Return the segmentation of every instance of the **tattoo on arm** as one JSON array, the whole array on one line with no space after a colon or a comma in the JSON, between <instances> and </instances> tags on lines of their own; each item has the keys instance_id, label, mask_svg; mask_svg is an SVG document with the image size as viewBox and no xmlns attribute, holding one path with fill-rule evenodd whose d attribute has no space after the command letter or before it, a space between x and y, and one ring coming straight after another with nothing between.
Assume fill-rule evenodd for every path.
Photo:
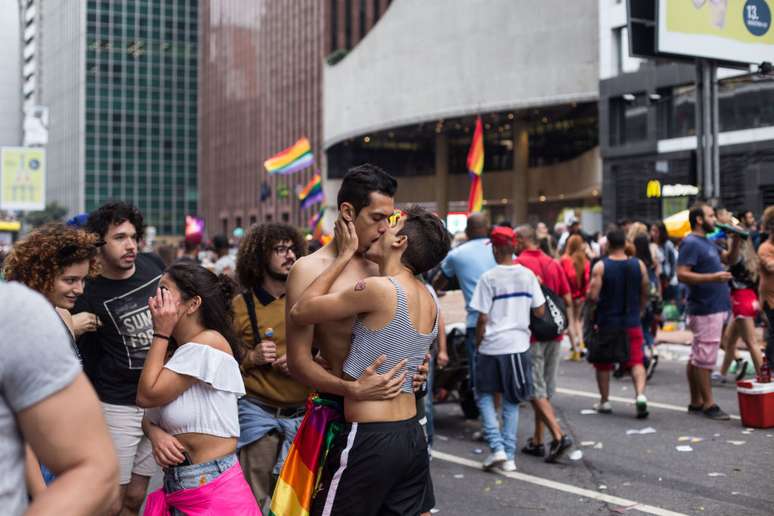
<instances>
[{"instance_id":1,"label":"tattoo on arm","mask_svg":"<svg viewBox=\"0 0 774 516\"><path fill-rule=\"evenodd\" d=\"M357 281L354 287L354 291L360 291L365 290L366 286L366 284L364 280L360 280L358 281Z\"/></svg>"}]
</instances>

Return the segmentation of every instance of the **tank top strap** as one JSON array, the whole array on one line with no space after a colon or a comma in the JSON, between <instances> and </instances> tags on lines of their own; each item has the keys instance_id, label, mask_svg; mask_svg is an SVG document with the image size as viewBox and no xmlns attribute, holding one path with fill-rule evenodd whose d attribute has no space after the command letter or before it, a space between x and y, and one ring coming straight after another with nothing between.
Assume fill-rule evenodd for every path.
<instances>
[{"instance_id":1,"label":"tank top strap","mask_svg":"<svg viewBox=\"0 0 774 516\"><path fill-rule=\"evenodd\" d=\"M392 283L396 290L397 299L397 303L395 312L395 316L394 320L404 321L408 321L408 311L407 298L404 290L397 280L392 277L388 277L388 280Z\"/></svg>"}]
</instances>

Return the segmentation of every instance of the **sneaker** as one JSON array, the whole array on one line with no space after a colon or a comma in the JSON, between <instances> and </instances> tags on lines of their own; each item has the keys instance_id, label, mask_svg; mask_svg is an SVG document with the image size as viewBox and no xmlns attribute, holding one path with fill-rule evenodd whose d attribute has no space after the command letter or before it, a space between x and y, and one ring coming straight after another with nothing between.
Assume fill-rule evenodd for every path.
<instances>
[{"instance_id":1,"label":"sneaker","mask_svg":"<svg viewBox=\"0 0 774 516\"><path fill-rule=\"evenodd\" d=\"M500 464L499 468L503 471L508 472L512 472L517 470L514 459L510 459Z\"/></svg>"},{"instance_id":2,"label":"sneaker","mask_svg":"<svg viewBox=\"0 0 774 516\"><path fill-rule=\"evenodd\" d=\"M525 454L543 458L545 455L545 445L541 443L542 444L535 444L532 438L528 438L527 445L523 447L521 451Z\"/></svg>"},{"instance_id":3,"label":"sneaker","mask_svg":"<svg viewBox=\"0 0 774 516\"><path fill-rule=\"evenodd\" d=\"M639 419L644 419L648 417L649 413L647 407L647 400L646 396L641 394L637 396L636 401L636 417Z\"/></svg>"},{"instance_id":4,"label":"sneaker","mask_svg":"<svg viewBox=\"0 0 774 516\"><path fill-rule=\"evenodd\" d=\"M709 418L714 420L725 421L730 420L730 416L723 411L717 405L713 405L707 409L703 410L704 415Z\"/></svg>"},{"instance_id":5,"label":"sneaker","mask_svg":"<svg viewBox=\"0 0 774 516\"><path fill-rule=\"evenodd\" d=\"M484 470L489 470L498 465L503 463L507 461L507 456L503 450L499 450L492 453L488 456L484 460L482 465Z\"/></svg>"},{"instance_id":6,"label":"sneaker","mask_svg":"<svg viewBox=\"0 0 774 516\"><path fill-rule=\"evenodd\" d=\"M746 375L748 370L748 362L743 359L737 359L738 366L737 369L736 380L739 381L743 379Z\"/></svg>"},{"instance_id":7,"label":"sneaker","mask_svg":"<svg viewBox=\"0 0 774 516\"><path fill-rule=\"evenodd\" d=\"M551 443L547 457L545 458L545 462L552 463L558 461L562 456L568 448L569 449L573 444L572 438L565 434L559 440L555 440Z\"/></svg>"},{"instance_id":8,"label":"sneaker","mask_svg":"<svg viewBox=\"0 0 774 516\"><path fill-rule=\"evenodd\" d=\"M694 406L689 404L687 410L689 415L690 414L698 415L703 413L703 406L701 405Z\"/></svg>"},{"instance_id":9,"label":"sneaker","mask_svg":"<svg viewBox=\"0 0 774 516\"><path fill-rule=\"evenodd\" d=\"M596 403L593 406L594 410L601 414L611 414L612 412L612 408L609 402L610 401L604 401L606 402Z\"/></svg>"}]
</instances>

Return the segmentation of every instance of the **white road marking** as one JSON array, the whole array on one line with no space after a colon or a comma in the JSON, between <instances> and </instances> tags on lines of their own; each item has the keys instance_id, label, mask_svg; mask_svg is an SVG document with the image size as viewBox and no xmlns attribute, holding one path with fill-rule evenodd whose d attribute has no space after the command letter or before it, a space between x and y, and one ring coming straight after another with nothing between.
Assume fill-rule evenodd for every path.
<instances>
[{"instance_id":1,"label":"white road marking","mask_svg":"<svg viewBox=\"0 0 774 516\"><path fill-rule=\"evenodd\" d=\"M599 393L595 392L590 392L564 388L557 387L556 390L557 393L565 394L575 396L591 398L597 400L599 399ZM648 399L648 409L653 407L680 412L687 414L687 407L683 406L679 406L663 403L655 402ZM633 399L614 396L609 396L609 401L613 401L633 405L636 401ZM740 420L740 416L732 414L729 416L735 420Z\"/></svg>"},{"instance_id":2,"label":"white road marking","mask_svg":"<svg viewBox=\"0 0 774 516\"><path fill-rule=\"evenodd\" d=\"M683 513L680 513L654 506L639 503L635 501L609 495L563 483L523 473L491 470L495 473L516 480L577 495L649 514L660 516L687 516ZM432 456L437 459L473 468L481 471L481 463L465 458L435 450L432 450Z\"/></svg>"}]
</instances>

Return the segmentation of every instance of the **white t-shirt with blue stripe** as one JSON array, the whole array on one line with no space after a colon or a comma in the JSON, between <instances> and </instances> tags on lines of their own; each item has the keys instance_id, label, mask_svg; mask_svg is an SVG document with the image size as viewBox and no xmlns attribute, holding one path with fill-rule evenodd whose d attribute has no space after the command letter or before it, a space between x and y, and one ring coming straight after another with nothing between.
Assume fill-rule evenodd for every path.
<instances>
[{"instance_id":1,"label":"white t-shirt with blue stripe","mask_svg":"<svg viewBox=\"0 0 774 516\"><path fill-rule=\"evenodd\" d=\"M471 298L470 305L475 311L489 315L484 338L478 352L487 355L498 355L526 352L530 347L530 333L529 326L531 309L539 307L545 303L545 299L536 276L528 269L520 265L498 265L481 275Z\"/></svg>"}]
</instances>

